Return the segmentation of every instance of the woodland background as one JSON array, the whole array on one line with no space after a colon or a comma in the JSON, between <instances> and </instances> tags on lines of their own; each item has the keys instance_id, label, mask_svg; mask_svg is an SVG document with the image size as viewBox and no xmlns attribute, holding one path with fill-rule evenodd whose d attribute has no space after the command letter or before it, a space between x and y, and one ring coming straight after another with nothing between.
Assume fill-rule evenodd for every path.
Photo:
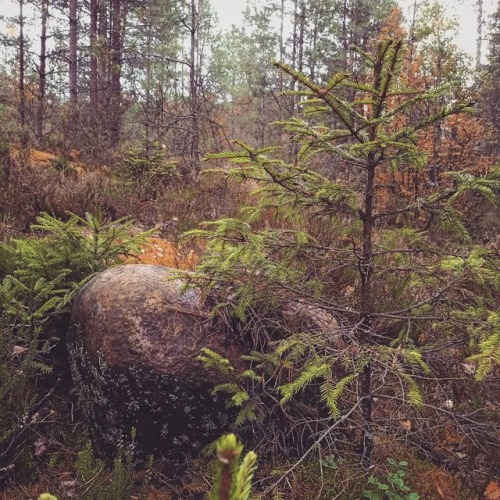
<instances>
[{"instance_id":1,"label":"woodland background","mask_svg":"<svg viewBox=\"0 0 500 500\"><path fill-rule=\"evenodd\" d=\"M255 351L249 366L256 378L272 380L263 387L252 377L232 379L226 388L241 411L239 432L247 445L259 454L258 492L265 498L413 498L500 498L498 453L500 336L498 309L500 9L490 19L482 14L482 0L477 0L477 50L473 59L455 45L456 25L437 0L414 1L411 18L405 21L393 0L288 0L248 3L243 25L219 33L209 0L143 2L131 0L17 1L18 15L7 20L0 65L0 265L2 317L0 324L0 479L4 486L3 498L32 498L48 489L62 498L202 498L210 488L211 459L191 457L176 465L154 460L138 466L125 449L108 468L94 454L88 433L80 418L65 359L64 326L73 296L92 274L122 261L156 263L198 271L199 283L219 282L222 316L238 318L238 330ZM327 307L341 327L343 339L332 346L314 328L288 324L272 310L298 297L311 307ZM390 38L405 40L405 50L394 49L399 62L381 77L399 82L394 94L380 95L369 55ZM346 423L310 453L311 442L342 415ZM328 101L335 72L346 74L339 101ZM345 135L352 120L373 133L356 148L357 132ZM374 205L366 185L372 168L378 191ZM409 107L404 104L410 88L424 96ZM281 434L273 424L285 415L293 421ZM266 445L265 427L281 436L276 444ZM373 389L383 403L367 408L365 402ZM330 106L330 116L316 118L321 103ZM311 112L306 114L307 99L317 99ZM371 162L380 151L387 163ZM365 445L373 430L379 439ZM364 331L375 340L359 340ZM204 360L217 365L216 356Z\"/></svg>"}]
</instances>

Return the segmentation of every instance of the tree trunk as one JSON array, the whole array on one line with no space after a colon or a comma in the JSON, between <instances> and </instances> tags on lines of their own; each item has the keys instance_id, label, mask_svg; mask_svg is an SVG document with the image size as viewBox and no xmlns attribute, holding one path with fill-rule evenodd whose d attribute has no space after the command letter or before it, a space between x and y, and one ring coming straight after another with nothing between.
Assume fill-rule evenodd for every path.
<instances>
[{"instance_id":1,"label":"tree trunk","mask_svg":"<svg viewBox=\"0 0 500 500\"><path fill-rule=\"evenodd\" d=\"M477 29L476 52L476 68L479 69L481 65L482 39L483 15L483 0L477 0L476 7L477 5Z\"/></svg>"},{"instance_id":2,"label":"tree trunk","mask_svg":"<svg viewBox=\"0 0 500 500\"><path fill-rule=\"evenodd\" d=\"M42 0L41 5L41 26L39 63L38 104L36 130L38 142L42 144L44 133L44 120L46 108L46 80L47 78L46 71L47 51L46 53L47 30L49 0Z\"/></svg>"},{"instance_id":3,"label":"tree trunk","mask_svg":"<svg viewBox=\"0 0 500 500\"><path fill-rule=\"evenodd\" d=\"M415 30L416 32L417 12L417 0L414 0L412 10L412 17L410 30L409 35L409 65L411 69L414 59L414 54L416 39L416 35Z\"/></svg>"},{"instance_id":4,"label":"tree trunk","mask_svg":"<svg viewBox=\"0 0 500 500\"><path fill-rule=\"evenodd\" d=\"M310 50L309 73L311 80L315 81L316 77L316 52L317 44L319 33L319 23L326 13L319 7L311 7L311 14L314 14L309 16L312 20L313 25L310 46Z\"/></svg>"},{"instance_id":5,"label":"tree trunk","mask_svg":"<svg viewBox=\"0 0 500 500\"><path fill-rule=\"evenodd\" d=\"M374 192L376 163L373 153L369 153L367 167L367 176L364 195L364 204L362 217L363 229L363 236L362 253L359 264L359 269L361 281L361 313L359 335L363 342L370 342L373 307L373 299L371 278L373 271L373 251L372 240L374 228ZM367 363L364 368L361 380L361 409L363 417L361 452L362 463L368 468L371 464L371 455L373 448L372 421L371 364ZM375 127L372 134L375 139Z\"/></svg>"},{"instance_id":6,"label":"tree trunk","mask_svg":"<svg viewBox=\"0 0 500 500\"><path fill-rule=\"evenodd\" d=\"M19 89L19 105L18 110L20 119L21 133L21 141L23 146L27 145L28 139L26 128L26 103L25 80L25 48L24 25L24 14L23 10L24 4L24 0L19 0L19 59L18 57L19 65L19 79L18 83Z\"/></svg>"},{"instance_id":7,"label":"tree trunk","mask_svg":"<svg viewBox=\"0 0 500 500\"><path fill-rule=\"evenodd\" d=\"M111 0L111 59L110 82L110 132L111 146L115 147L119 144L121 132L121 112L122 100L121 89L122 49L123 49L121 0Z\"/></svg>"},{"instance_id":8,"label":"tree trunk","mask_svg":"<svg viewBox=\"0 0 500 500\"><path fill-rule=\"evenodd\" d=\"M90 0L90 31L89 35L90 45L90 108L91 116L95 116L98 106L98 54L97 56L98 46L97 42L98 34L97 30L98 24L98 0Z\"/></svg>"},{"instance_id":9,"label":"tree trunk","mask_svg":"<svg viewBox=\"0 0 500 500\"><path fill-rule=\"evenodd\" d=\"M69 100L71 109L74 111L77 103L77 69L77 54L78 32L78 28L77 24L78 20L77 7L77 0L70 0L69 3Z\"/></svg>"},{"instance_id":10,"label":"tree trunk","mask_svg":"<svg viewBox=\"0 0 500 500\"><path fill-rule=\"evenodd\" d=\"M348 0L343 0L342 23L342 52L344 68L347 72L349 67L348 62L348 51L349 45L347 25L348 13Z\"/></svg>"},{"instance_id":11,"label":"tree trunk","mask_svg":"<svg viewBox=\"0 0 500 500\"><path fill-rule=\"evenodd\" d=\"M294 0L293 23L292 47L291 65L293 69L296 69L297 51L297 44L298 36L297 38L298 16L298 1ZM296 82L294 78L290 83L290 88L295 90L296 86Z\"/></svg>"},{"instance_id":12,"label":"tree trunk","mask_svg":"<svg viewBox=\"0 0 500 500\"><path fill-rule=\"evenodd\" d=\"M199 143L200 139L199 120L199 64L197 58L199 54L199 40L200 18L201 0L191 0L191 34L190 57L190 95L192 126L191 159L196 173L200 171L200 162Z\"/></svg>"},{"instance_id":13,"label":"tree trunk","mask_svg":"<svg viewBox=\"0 0 500 500\"><path fill-rule=\"evenodd\" d=\"M363 238L361 254L358 265L361 283L360 304L361 313L358 330L358 337L362 343L370 344L371 340L374 306L374 300L372 286L373 264L373 236L375 229L375 186L376 170L381 158L377 159L374 151L370 151L367 158L366 169L366 178L363 196L363 210L359 212L363 228ZM371 464L371 456L373 448L373 427L371 379L372 373L371 363L369 361L364 367L361 379L361 410L363 418L361 449L362 463L368 468ZM387 97L385 93L390 86L386 84L385 89L377 98L377 102L372 107L372 119L375 120L382 116ZM382 89L381 65L375 65L373 74L376 90ZM369 129L369 141L374 142L377 138L377 125L372 125Z\"/></svg>"},{"instance_id":14,"label":"tree trunk","mask_svg":"<svg viewBox=\"0 0 500 500\"><path fill-rule=\"evenodd\" d=\"M304 44L305 26L306 8L305 3L303 0L300 5L299 21L298 28L299 29L298 34L298 51L297 70L301 73L303 72L304 52Z\"/></svg>"},{"instance_id":15,"label":"tree trunk","mask_svg":"<svg viewBox=\"0 0 500 500\"><path fill-rule=\"evenodd\" d=\"M109 47L108 34L109 26L108 5L106 0L97 0L97 6L98 15L97 26L97 42L98 50L96 64L97 62L97 109L95 115L97 122L96 132L97 144L98 149L101 150L108 147L110 142L109 135L111 111L109 101L110 86L109 81Z\"/></svg>"},{"instance_id":16,"label":"tree trunk","mask_svg":"<svg viewBox=\"0 0 500 500\"><path fill-rule=\"evenodd\" d=\"M97 0L98 18L98 45L99 49L98 60L98 73L97 77L99 98L100 102L99 104L104 108L104 94L108 94L108 81L109 53L108 30L108 10L105 0Z\"/></svg>"},{"instance_id":17,"label":"tree trunk","mask_svg":"<svg viewBox=\"0 0 500 500\"><path fill-rule=\"evenodd\" d=\"M285 7L285 0L281 0L280 13L280 59L279 59L281 63L284 63L285 50L284 35L284 29ZM282 92L284 88L283 85L283 72L279 71L279 90ZM279 110L280 114L279 119L281 119L281 113L282 107L280 106Z\"/></svg>"}]
</instances>

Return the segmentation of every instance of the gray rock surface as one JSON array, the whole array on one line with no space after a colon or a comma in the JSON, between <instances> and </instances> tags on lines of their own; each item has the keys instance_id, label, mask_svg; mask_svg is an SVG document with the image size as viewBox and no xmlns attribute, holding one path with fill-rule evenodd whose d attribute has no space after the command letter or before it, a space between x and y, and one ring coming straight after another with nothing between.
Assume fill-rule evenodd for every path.
<instances>
[{"instance_id":1,"label":"gray rock surface","mask_svg":"<svg viewBox=\"0 0 500 500\"><path fill-rule=\"evenodd\" d=\"M235 339L215 329L196 289L190 289L182 294L183 281L172 278L172 270L161 266L145 265L125 265L104 271L83 287L76 299L73 307L68 345L72 375L79 394L81 408L90 426L97 449L111 459L116 453L118 443L130 441L133 427L136 431L135 441L139 452L173 456L193 452L223 433L229 419L224 401L209 394L218 381L215 374L207 372L196 358L202 347L209 347L237 364L241 350Z\"/></svg>"}]
</instances>

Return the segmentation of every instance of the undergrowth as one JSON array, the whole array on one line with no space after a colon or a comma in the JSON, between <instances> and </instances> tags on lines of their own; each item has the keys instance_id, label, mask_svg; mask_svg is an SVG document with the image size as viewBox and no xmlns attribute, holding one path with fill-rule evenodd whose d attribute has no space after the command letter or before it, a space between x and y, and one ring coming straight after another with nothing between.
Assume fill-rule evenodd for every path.
<instances>
[{"instance_id":1,"label":"undergrowth","mask_svg":"<svg viewBox=\"0 0 500 500\"><path fill-rule=\"evenodd\" d=\"M231 406L239 410L233 429L261 457L254 488L265 498L417 498L417 489L425 495L463 491L466 498L483 487L484 479L499 472L490 456L498 450L495 431L498 358L498 249L483 246L468 233L461 198L471 193L493 202L498 195L498 168L476 178L466 172L448 173L440 191L426 192L416 200L388 188L381 182L399 169L421 175L427 161L416 140L418 130L469 107L458 102L438 108L429 116L397 128L391 119L420 117L420 104L440 102L447 89L411 93L394 81L401 72L403 44L393 41L380 45L378 57L359 52L375 70L375 81L361 83L344 74L334 75L326 88L284 65L279 67L300 85L297 95L305 114L279 123L298 147L297 161L286 162L277 148L255 148L240 142L235 150L210 156L223 162L219 177L211 170L196 179L182 177L157 148L131 147L111 169L96 169L84 176L68 175L65 161L44 172L11 162L7 148L1 148L0 223L0 307L0 480L11 485L38 476L40 490L78 498L115 499L163 491L167 498L198 498L210 494L213 467L191 457L182 463L158 461L147 465L134 463L131 450L120 450L113 464L106 464L95 454L73 408L64 347L67 315L75 294L95 273L121 262L127 255L136 257L152 231L141 232L135 227L155 227L174 241L184 230L206 250L200 266L187 275L192 284L200 285L220 324L251 347L238 366L205 348L198 359L220 374L222 382L212 390L228 392ZM240 464L241 445L236 440L220 444L215 476L215 489L239 477L246 496L255 466L253 454ZM351 184L329 172L322 176L310 166L323 155L361 173ZM372 176L373 185L362 185L377 168L387 176ZM430 464L433 460L457 472L453 475ZM438 469L446 481L434 484ZM472 463L474 478L465 475ZM432 478L416 485L415 478Z\"/></svg>"},{"instance_id":2,"label":"undergrowth","mask_svg":"<svg viewBox=\"0 0 500 500\"><path fill-rule=\"evenodd\" d=\"M0 469L7 476L18 473L25 469L24 458L29 462L26 447L30 440L36 442L39 425L46 427L57 412L53 400L64 385L68 390L68 376L64 345L68 315L73 298L80 288L96 273L121 262L123 256L137 251L152 232L135 232L131 221L124 219L109 223L103 221L99 215L86 214L85 218L70 214L66 221L62 221L43 213L31 227L31 238L16 238L0 245L1 276L0 293L0 304L3 312L0 321L0 441Z\"/></svg>"}]
</instances>

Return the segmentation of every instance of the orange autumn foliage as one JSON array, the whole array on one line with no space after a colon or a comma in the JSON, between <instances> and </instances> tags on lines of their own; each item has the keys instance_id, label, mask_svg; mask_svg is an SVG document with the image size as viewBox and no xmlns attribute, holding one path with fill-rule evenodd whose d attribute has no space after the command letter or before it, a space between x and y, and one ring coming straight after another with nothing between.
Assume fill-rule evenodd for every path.
<instances>
[{"instance_id":1,"label":"orange autumn foliage","mask_svg":"<svg viewBox=\"0 0 500 500\"><path fill-rule=\"evenodd\" d=\"M488 144L493 141L493 132L488 124L477 114L468 115L461 114L450 116L440 124L420 132L416 135L416 147L427 155L427 165L418 168L410 164L404 164L394 168L386 166L378 170L376 179L379 207L382 212L397 203L401 205L423 199L438 188L451 187L452 179L442 173L452 171L465 171L474 175L485 174L495 163L495 159L488 151ZM414 43L410 40L403 64L401 79L402 86L422 91L429 89L429 83L422 71L423 56L418 51ZM399 8L394 8L381 31L379 40L387 36L406 39L408 35L402 26L402 16ZM411 125L412 115L401 114L395 117L388 132L395 131ZM435 102L434 109L414 109L416 119L434 112L438 112L445 101L440 99ZM389 101L389 110L401 104L407 97L394 95Z\"/></svg>"},{"instance_id":2,"label":"orange autumn foliage","mask_svg":"<svg viewBox=\"0 0 500 500\"><path fill-rule=\"evenodd\" d=\"M18 145L12 145L9 149L9 159L12 165L17 168L29 167L36 170L51 170L49 169L61 170L61 165L63 165L65 171L68 171L77 176L82 176L91 172L96 172L100 175L109 176L109 171L106 166L99 166L89 165L79 161L81 154L80 150L72 149L67 156L67 159L54 153L33 148L23 149Z\"/></svg>"},{"instance_id":3,"label":"orange autumn foliage","mask_svg":"<svg viewBox=\"0 0 500 500\"><path fill-rule=\"evenodd\" d=\"M419 142L420 148L425 151L433 162L438 163L446 170L466 170L473 175L483 174L495 164L495 158L486 153L487 149L485 145L490 141L493 132L485 121L474 115L454 115L448 117L441 128L441 133L438 141L432 134L433 130L419 136Z\"/></svg>"},{"instance_id":4,"label":"orange autumn foliage","mask_svg":"<svg viewBox=\"0 0 500 500\"><path fill-rule=\"evenodd\" d=\"M199 260L199 256L192 250L185 252L171 243L158 237L150 237L145 245L137 255L129 256L123 259L126 264L151 264L164 266L184 270L194 270Z\"/></svg>"},{"instance_id":5,"label":"orange autumn foliage","mask_svg":"<svg viewBox=\"0 0 500 500\"><path fill-rule=\"evenodd\" d=\"M28 165L34 168L46 168L51 167L54 161L57 160L57 156L55 154L47 152L34 149L30 149L29 153L25 159ZM19 146L12 146L9 151L9 156L12 162L19 163L23 158L23 152Z\"/></svg>"}]
</instances>

